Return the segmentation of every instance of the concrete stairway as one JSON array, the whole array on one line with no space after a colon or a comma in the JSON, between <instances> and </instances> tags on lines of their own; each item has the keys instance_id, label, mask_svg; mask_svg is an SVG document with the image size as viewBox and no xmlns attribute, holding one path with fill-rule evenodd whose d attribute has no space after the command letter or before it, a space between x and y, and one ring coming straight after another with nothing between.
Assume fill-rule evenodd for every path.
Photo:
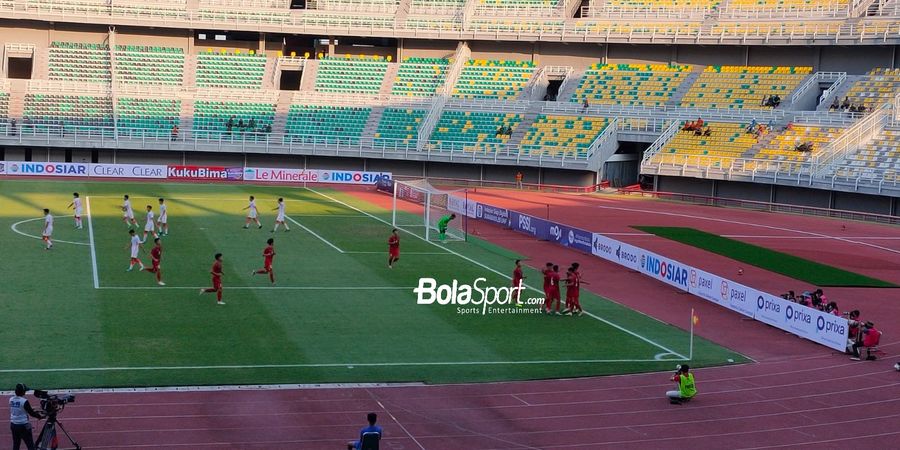
<instances>
[{"instance_id":1,"label":"concrete stairway","mask_svg":"<svg viewBox=\"0 0 900 450\"><path fill-rule=\"evenodd\" d=\"M573 95L580 84L581 80L585 73L585 70L576 70L570 75L571 81L558 93L557 98L557 102L570 102Z\"/></svg>"},{"instance_id":2,"label":"concrete stairway","mask_svg":"<svg viewBox=\"0 0 900 450\"><path fill-rule=\"evenodd\" d=\"M276 105L275 113L275 117L273 121L272 130L273 133L284 133L286 129L286 125L290 109L293 99L294 91L280 91Z\"/></svg>"},{"instance_id":3,"label":"concrete stairway","mask_svg":"<svg viewBox=\"0 0 900 450\"><path fill-rule=\"evenodd\" d=\"M382 96L390 95L399 70L399 63L389 63L387 70L380 89L378 93L381 97Z\"/></svg>"},{"instance_id":4,"label":"concrete stairway","mask_svg":"<svg viewBox=\"0 0 900 450\"><path fill-rule=\"evenodd\" d=\"M27 92L27 80L15 79L11 79L9 82L10 90L8 100L8 118L15 118L21 125L24 114L24 103Z\"/></svg>"},{"instance_id":5,"label":"concrete stairway","mask_svg":"<svg viewBox=\"0 0 900 450\"><path fill-rule=\"evenodd\" d=\"M703 68L698 66L695 66L692 72L686 77L673 94L667 103L668 105L675 106L679 105L686 94L697 80L702 72Z\"/></svg>"},{"instance_id":6,"label":"concrete stairway","mask_svg":"<svg viewBox=\"0 0 900 450\"><path fill-rule=\"evenodd\" d=\"M521 143L531 126L533 124L540 112L540 107L536 106L531 108L523 114L523 118L516 128L514 129L512 134L506 144L516 146Z\"/></svg>"},{"instance_id":7,"label":"concrete stairway","mask_svg":"<svg viewBox=\"0 0 900 450\"><path fill-rule=\"evenodd\" d=\"M384 112L385 108L384 106L373 106L370 114L361 134L361 139L373 139Z\"/></svg>"},{"instance_id":8,"label":"concrete stairway","mask_svg":"<svg viewBox=\"0 0 900 450\"><path fill-rule=\"evenodd\" d=\"M309 59L305 63L301 78L300 91L309 92L313 92L315 89L315 83L317 75L318 64L318 60Z\"/></svg>"}]
</instances>

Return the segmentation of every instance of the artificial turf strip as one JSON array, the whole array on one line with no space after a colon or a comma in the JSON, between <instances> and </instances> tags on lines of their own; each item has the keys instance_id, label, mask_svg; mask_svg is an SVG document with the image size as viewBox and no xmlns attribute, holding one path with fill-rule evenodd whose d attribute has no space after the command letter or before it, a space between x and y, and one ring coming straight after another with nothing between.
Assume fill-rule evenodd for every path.
<instances>
[{"instance_id":1,"label":"artificial turf strip","mask_svg":"<svg viewBox=\"0 0 900 450\"><path fill-rule=\"evenodd\" d=\"M687 227L631 226L636 229L665 238L712 252L751 265L758 267L818 286L843 287L898 287L888 282L788 254L713 234Z\"/></svg>"},{"instance_id":2,"label":"artificial turf strip","mask_svg":"<svg viewBox=\"0 0 900 450\"><path fill-rule=\"evenodd\" d=\"M0 260L0 316L29 325L0 327L0 342L23 343L0 350L0 387L22 382L49 389L98 387L251 384L405 382L448 383L553 378L668 370L675 364L665 350L592 317L547 316L540 314L460 314L454 305L419 305L412 289L421 277L434 277L444 284L456 279L466 283L483 276L491 286L508 286L514 260L521 256L478 239L435 245L401 232L401 261L392 269L387 269L387 239L391 212L346 193L331 189L159 183L109 183L0 180L0 247L8 256ZM119 208L124 193L129 193L142 226L142 210L161 196L167 199L171 235L163 237L162 269L167 286L157 286L151 273L128 271L128 235ZM586 310L676 352L688 353L688 333L584 291L581 298ZM702 367L748 361L738 354L695 336L693 366ZM198 295L199 288L208 286L213 253L223 252L225 306L216 306L212 294ZM69 205L74 190L89 199L90 215L82 230L74 230ZM265 276L249 274L260 267L266 239L275 236L275 287ZM40 239L42 207L56 215L54 250L44 251ZM270 233L276 198L285 198L291 232ZM264 228L242 229L248 195L256 195ZM540 288L541 275L526 266L527 283ZM91 229L100 289L93 288ZM523 298L541 295L531 290Z\"/></svg>"}]
</instances>

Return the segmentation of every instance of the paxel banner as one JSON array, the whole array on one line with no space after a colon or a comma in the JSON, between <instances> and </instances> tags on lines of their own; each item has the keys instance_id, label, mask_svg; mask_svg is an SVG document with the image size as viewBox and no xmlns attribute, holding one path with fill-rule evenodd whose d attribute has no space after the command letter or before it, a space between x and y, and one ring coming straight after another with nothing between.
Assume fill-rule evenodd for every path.
<instances>
[{"instance_id":1,"label":"paxel banner","mask_svg":"<svg viewBox=\"0 0 900 450\"><path fill-rule=\"evenodd\" d=\"M34 176L58 176L85 177L89 175L88 170L90 165L82 163L33 162L6 162L6 174L11 175Z\"/></svg>"},{"instance_id":2,"label":"paxel banner","mask_svg":"<svg viewBox=\"0 0 900 450\"><path fill-rule=\"evenodd\" d=\"M167 168L166 178L176 180L241 180L243 177L243 168L237 167L207 166L181 165L169 165Z\"/></svg>"},{"instance_id":3,"label":"paxel banner","mask_svg":"<svg viewBox=\"0 0 900 450\"><path fill-rule=\"evenodd\" d=\"M260 168L248 167L243 170L243 180L249 181L292 183L323 183L375 185L382 181L389 182L392 178L391 173L383 172L376 172L306 169L276 168Z\"/></svg>"},{"instance_id":4,"label":"paxel banner","mask_svg":"<svg viewBox=\"0 0 900 450\"><path fill-rule=\"evenodd\" d=\"M478 203L476 205L476 218L492 223L503 226L509 226L510 211L506 209Z\"/></svg>"},{"instance_id":5,"label":"paxel banner","mask_svg":"<svg viewBox=\"0 0 900 450\"><path fill-rule=\"evenodd\" d=\"M510 224L509 225L513 230L533 236L541 240L549 240L549 232L550 224L548 221L528 215L519 213L511 210L509 213Z\"/></svg>"},{"instance_id":6,"label":"paxel banner","mask_svg":"<svg viewBox=\"0 0 900 450\"><path fill-rule=\"evenodd\" d=\"M725 307L730 307L728 301L728 285L726 281L719 276L700 269L689 268L689 292L697 296Z\"/></svg>"},{"instance_id":7,"label":"paxel banner","mask_svg":"<svg viewBox=\"0 0 900 450\"><path fill-rule=\"evenodd\" d=\"M90 164L89 176L94 177L135 178L148 178L161 179L167 177L167 166L163 165L120 164Z\"/></svg>"}]
</instances>

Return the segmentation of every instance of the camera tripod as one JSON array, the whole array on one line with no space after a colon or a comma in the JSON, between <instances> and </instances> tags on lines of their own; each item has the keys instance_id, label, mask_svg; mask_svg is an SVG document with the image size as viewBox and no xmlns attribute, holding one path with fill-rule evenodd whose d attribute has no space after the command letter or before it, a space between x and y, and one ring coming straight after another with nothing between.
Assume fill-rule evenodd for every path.
<instances>
[{"instance_id":1,"label":"camera tripod","mask_svg":"<svg viewBox=\"0 0 900 450\"><path fill-rule=\"evenodd\" d=\"M58 421L56 415L49 415L36 441L36 450L67 450L59 447L59 438L57 432L57 425L64 435L74 447L69 448L72 450L81 450L81 446L69 434L64 428L62 423Z\"/></svg>"}]
</instances>

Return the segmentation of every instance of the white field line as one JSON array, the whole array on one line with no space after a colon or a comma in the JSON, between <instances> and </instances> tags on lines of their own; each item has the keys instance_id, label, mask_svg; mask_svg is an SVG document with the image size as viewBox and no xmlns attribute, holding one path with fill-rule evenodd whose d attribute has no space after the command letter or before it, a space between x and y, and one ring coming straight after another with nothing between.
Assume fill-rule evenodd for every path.
<instances>
[{"instance_id":1,"label":"white field line","mask_svg":"<svg viewBox=\"0 0 900 450\"><path fill-rule=\"evenodd\" d=\"M425 448L408 430L384 405L372 392L367 389L366 390L367 393L379 406L399 427L421 450L425 450Z\"/></svg>"},{"instance_id":2,"label":"white field line","mask_svg":"<svg viewBox=\"0 0 900 450\"><path fill-rule=\"evenodd\" d=\"M30 222L43 220L43 218L34 218L30 219L26 219L12 224L10 227L12 231L20 235L33 239L42 240L41 236L32 235L24 232L18 229L19 225ZM69 244L89 246L89 243L61 240L57 239L53 239L53 243L65 243ZM54 216L54 218L73 217L72 215L65 215L63 216Z\"/></svg>"},{"instance_id":3,"label":"white field line","mask_svg":"<svg viewBox=\"0 0 900 450\"><path fill-rule=\"evenodd\" d=\"M448 255L453 256L446 252L402 252L401 256L412 255ZM375 254L379 255L386 254L387 251L380 252L372 251L345 251L344 254Z\"/></svg>"},{"instance_id":4,"label":"white field line","mask_svg":"<svg viewBox=\"0 0 900 450\"><path fill-rule=\"evenodd\" d=\"M593 318L630 335L678 357L688 360L686 356L672 350L652 340L589 312L585 311L588 316ZM471 263L481 267L509 280L508 275L498 271L488 266L434 242L429 241L413 233L406 231L411 235L436 247L443 249L447 252L455 255ZM305 189L341 205L359 212L368 216L375 220L390 226L390 223L380 218L362 210L309 187L305 187ZM524 285L534 291L540 293L544 292L529 285Z\"/></svg>"},{"instance_id":5,"label":"white field line","mask_svg":"<svg viewBox=\"0 0 900 450\"><path fill-rule=\"evenodd\" d=\"M229 370L264 369L319 368L343 368L352 369L356 367L403 367L436 366L468 366L519 365L593 364L610 363L654 363L674 361L687 361L687 359L588 359L580 360L567 360L484 361L453 361L419 362L337 363L281 364L235 365L170 366L144 366L53 368L7 369L0 369L0 373L32 373L55 372L104 372L127 371L155 371L178 370Z\"/></svg>"},{"instance_id":6,"label":"white field line","mask_svg":"<svg viewBox=\"0 0 900 450\"><path fill-rule=\"evenodd\" d=\"M369 287L361 286L224 286L222 290L304 290L315 291L319 290L324 291L330 290L341 291L346 291L361 290L365 291L378 290L401 290L412 291L414 287L380 286ZM96 289L107 290L164 290L168 289L187 290L195 290L209 287L207 286L196 286L192 287L186 286L103 286Z\"/></svg>"},{"instance_id":7,"label":"white field line","mask_svg":"<svg viewBox=\"0 0 900 450\"><path fill-rule=\"evenodd\" d=\"M344 253L346 252L331 242L321 236L315 232L311 229L302 224L291 217L286 215L285 218L295 224L334 249L340 253Z\"/></svg>"},{"instance_id":8,"label":"white field line","mask_svg":"<svg viewBox=\"0 0 900 450\"><path fill-rule=\"evenodd\" d=\"M92 219L90 201L90 195L85 198L87 217L91 259L94 290L100 288L97 260L95 247L94 234L92 223Z\"/></svg>"}]
</instances>

